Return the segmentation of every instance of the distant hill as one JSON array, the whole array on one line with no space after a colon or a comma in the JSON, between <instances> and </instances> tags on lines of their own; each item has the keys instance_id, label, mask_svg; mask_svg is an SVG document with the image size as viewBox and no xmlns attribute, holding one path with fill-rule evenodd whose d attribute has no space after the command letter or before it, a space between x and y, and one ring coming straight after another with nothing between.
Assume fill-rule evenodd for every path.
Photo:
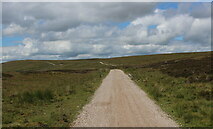
<instances>
[{"instance_id":1,"label":"distant hill","mask_svg":"<svg viewBox=\"0 0 213 129\"><path fill-rule=\"evenodd\" d=\"M93 69L109 67L111 66L103 65L99 62L103 62L116 65L118 67L123 67L140 66L159 62L173 60L183 59L196 58L200 58L208 56L210 57L211 56L211 52L194 52L190 53L182 53L162 54L151 55L133 56L121 57L102 59L91 59L71 60L23 60L6 62L2 64L3 72L22 71L37 71L56 70L60 70L81 69Z\"/></svg>"}]
</instances>

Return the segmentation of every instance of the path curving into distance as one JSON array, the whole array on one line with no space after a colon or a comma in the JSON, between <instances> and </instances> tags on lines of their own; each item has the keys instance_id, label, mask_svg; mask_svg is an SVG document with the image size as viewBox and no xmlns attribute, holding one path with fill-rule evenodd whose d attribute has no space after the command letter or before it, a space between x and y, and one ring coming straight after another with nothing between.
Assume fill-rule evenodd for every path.
<instances>
[{"instance_id":1,"label":"path curving into distance","mask_svg":"<svg viewBox=\"0 0 213 129\"><path fill-rule=\"evenodd\" d=\"M116 70L111 70L100 86L95 93L91 102L84 107L82 111L72 125L75 127L177 127L178 125L165 114L150 98L148 98L147 94L142 90L121 70L115 69Z\"/></svg>"}]
</instances>

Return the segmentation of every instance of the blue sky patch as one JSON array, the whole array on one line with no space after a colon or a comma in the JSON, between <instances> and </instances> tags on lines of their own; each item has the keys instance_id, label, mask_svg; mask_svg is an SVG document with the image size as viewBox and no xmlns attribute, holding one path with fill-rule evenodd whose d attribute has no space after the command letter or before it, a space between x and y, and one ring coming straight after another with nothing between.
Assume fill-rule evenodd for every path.
<instances>
[{"instance_id":1,"label":"blue sky patch","mask_svg":"<svg viewBox=\"0 0 213 129\"><path fill-rule=\"evenodd\" d=\"M129 24L130 26L130 22L128 21L124 22L108 22L105 24L112 26L116 26L121 29L123 29L127 27Z\"/></svg>"},{"instance_id":2,"label":"blue sky patch","mask_svg":"<svg viewBox=\"0 0 213 129\"><path fill-rule=\"evenodd\" d=\"M130 23L131 22L122 22L118 24L119 28L122 29L126 28Z\"/></svg>"},{"instance_id":3,"label":"blue sky patch","mask_svg":"<svg viewBox=\"0 0 213 129\"><path fill-rule=\"evenodd\" d=\"M22 44L21 42L24 40L25 36L4 36L2 39L1 47L2 46L4 47L9 46L14 46Z\"/></svg>"},{"instance_id":4,"label":"blue sky patch","mask_svg":"<svg viewBox=\"0 0 213 129\"><path fill-rule=\"evenodd\" d=\"M148 29L156 29L157 25L150 25L149 24Z\"/></svg>"},{"instance_id":5,"label":"blue sky patch","mask_svg":"<svg viewBox=\"0 0 213 129\"><path fill-rule=\"evenodd\" d=\"M182 36L177 36L173 39L175 40L182 41L184 40L184 37Z\"/></svg>"},{"instance_id":6,"label":"blue sky patch","mask_svg":"<svg viewBox=\"0 0 213 129\"><path fill-rule=\"evenodd\" d=\"M166 3L159 3L157 6L158 9L166 10L172 8L177 9L178 7L178 3L176 2L170 2Z\"/></svg>"}]
</instances>

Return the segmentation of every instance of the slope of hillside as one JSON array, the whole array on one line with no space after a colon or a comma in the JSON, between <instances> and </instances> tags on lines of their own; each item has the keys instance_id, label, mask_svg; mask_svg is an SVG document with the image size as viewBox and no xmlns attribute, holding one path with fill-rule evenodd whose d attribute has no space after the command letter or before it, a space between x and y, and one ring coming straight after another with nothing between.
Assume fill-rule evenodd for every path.
<instances>
[{"instance_id":1,"label":"slope of hillside","mask_svg":"<svg viewBox=\"0 0 213 129\"><path fill-rule=\"evenodd\" d=\"M2 73L3 89L3 126L49 126L66 127L74 120L79 111L88 101L100 84L102 79L103 79L110 69L121 69L128 73L132 79L156 101L161 107L165 111L175 118L180 123L184 126L212 126L211 121L213 117L211 110L212 105L211 100L212 90L211 85L212 81L211 62L212 59L211 52L203 52L199 53L189 53L169 54L153 55L125 57L106 59L74 60L28 60L7 62L2 64L3 69Z\"/></svg>"},{"instance_id":2,"label":"slope of hillside","mask_svg":"<svg viewBox=\"0 0 213 129\"><path fill-rule=\"evenodd\" d=\"M93 69L102 68L103 66L98 61L98 60L93 59L95 60L90 59L92 60L26 60L14 61L3 63L2 68L3 66L3 72L11 72L18 71L16 72L23 71L38 71L55 70L62 70L79 69Z\"/></svg>"},{"instance_id":3,"label":"slope of hillside","mask_svg":"<svg viewBox=\"0 0 213 129\"><path fill-rule=\"evenodd\" d=\"M131 67L140 67L151 64L173 60L193 59L197 59L208 56L211 56L211 52L194 52L192 53L181 53L165 54L147 55L141 56L137 56L121 57L109 59L107 59L104 61L103 62L112 64L116 65L120 67L126 67L124 68Z\"/></svg>"},{"instance_id":4,"label":"slope of hillside","mask_svg":"<svg viewBox=\"0 0 213 129\"><path fill-rule=\"evenodd\" d=\"M7 62L2 64L3 70L3 72L18 71L43 71L48 70L77 69L91 69L104 68L108 66L104 65L103 65L99 62L106 62L104 63L114 64L117 66L126 66L124 67L133 66L141 66L143 65L166 61L178 59L183 59L198 58L208 56L210 56L211 52L200 52L196 53L194 52L192 53L184 53L164 54L149 55L139 56L135 56L121 57L105 59L95 59L75 60L24 60Z\"/></svg>"}]
</instances>

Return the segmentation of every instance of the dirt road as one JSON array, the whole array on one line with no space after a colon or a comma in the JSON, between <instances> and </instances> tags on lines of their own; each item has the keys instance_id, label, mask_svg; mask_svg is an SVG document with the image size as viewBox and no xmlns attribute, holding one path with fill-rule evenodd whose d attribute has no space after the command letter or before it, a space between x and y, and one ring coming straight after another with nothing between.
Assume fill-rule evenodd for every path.
<instances>
[{"instance_id":1,"label":"dirt road","mask_svg":"<svg viewBox=\"0 0 213 129\"><path fill-rule=\"evenodd\" d=\"M111 70L107 77L103 81L101 85L96 92L91 102L85 106L75 122L72 125L75 127L174 127L179 126L175 122L170 119L155 103L147 97L146 93L137 86L134 83L123 71L119 70Z\"/></svg>"}]
</instances>

